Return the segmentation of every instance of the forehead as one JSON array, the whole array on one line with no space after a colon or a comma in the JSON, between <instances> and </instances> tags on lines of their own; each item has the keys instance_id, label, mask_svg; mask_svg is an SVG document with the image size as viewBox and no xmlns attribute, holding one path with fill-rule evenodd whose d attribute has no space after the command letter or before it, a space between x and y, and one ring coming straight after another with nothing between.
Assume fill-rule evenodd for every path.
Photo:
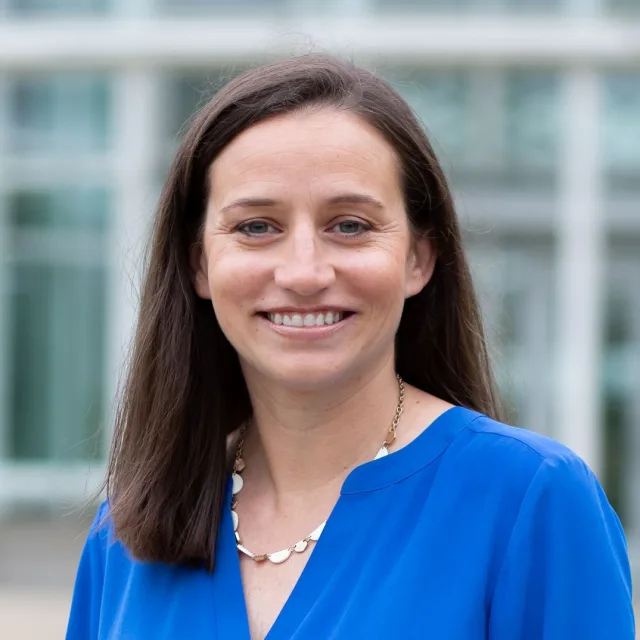
<instances>
[{"instance_id":1,"label":"forehead","mask_svg":"<svg viewBox=\"0 0 640 640\"><path fill-rule=\"evenodd\" d=\"M327 186L327 182L356 183L360 186L397 191L399 187L399 162L393 148L373 126L352 113L330 109L297 112L268 119L245 130L227 145L215 160L211 168L212 195L258 181L266 188L274 188L283 183Z\"/></svg>"}]
</instances>

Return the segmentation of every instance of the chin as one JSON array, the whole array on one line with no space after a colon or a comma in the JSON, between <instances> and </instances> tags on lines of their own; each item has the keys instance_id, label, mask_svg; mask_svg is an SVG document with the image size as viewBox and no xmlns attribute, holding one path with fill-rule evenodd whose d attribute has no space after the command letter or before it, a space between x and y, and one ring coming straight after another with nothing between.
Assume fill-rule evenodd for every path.
<instances>
[{"instance_id":1,"label":"chin","mask_svg":"<svg viewBox=\"0 0 640 640\"><path fill-rule=\"evenodd\" d=\"M302 359L295 358L295 360L276 356L272 358L264 365L252 366L253 374L258 378L266 382L272 382L283 388L297 389L303 391L319 390L320 388L334 386L342 381L346 372L350 367L346 362L342 367L335 357L327 357L330 355L325 353L321 363L320 359L307 356Z\"/></svg>"},{"instance_id":2,"label":"chin","mask_svg":"<svg viewBox=\"0 0 640 640\"><path fill-rule=\"evenodd\" d=\"M284 371L280 370L277 374L277 381L279 385L302 390L318 390L324 387L330 387L340 382L342 378L341 372L334 367L326 370L319 370L315 368L306 367L294 367Z\"/></svg>"}]
</instances>

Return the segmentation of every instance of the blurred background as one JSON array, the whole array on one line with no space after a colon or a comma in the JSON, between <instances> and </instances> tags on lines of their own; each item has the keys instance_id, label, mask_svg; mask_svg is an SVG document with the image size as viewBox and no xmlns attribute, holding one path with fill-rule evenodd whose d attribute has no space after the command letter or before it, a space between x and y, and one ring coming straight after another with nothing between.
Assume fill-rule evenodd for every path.
<instances>
[{"instance_id":1,"label":"blurred background","mask_svg":"<svg viewBox=\"0 0 640 640\"><path fill-rule=\"evenodd\" d=\"M164 177L187 120L221 84L249 66L294 53L329 51L349 58L387 77L415 108L429 132L453 185L485 314L494 361L512 422L564 441L586 459L602 481L626 528L634 569L639 566L640 538L640 1L634 0L5 0L0 0L0 635L4 638L63 638L77 560L93 510L85 502L102 477L111 430L113 397L135 321L142 248Z\"/></svg>"}]
</instances>

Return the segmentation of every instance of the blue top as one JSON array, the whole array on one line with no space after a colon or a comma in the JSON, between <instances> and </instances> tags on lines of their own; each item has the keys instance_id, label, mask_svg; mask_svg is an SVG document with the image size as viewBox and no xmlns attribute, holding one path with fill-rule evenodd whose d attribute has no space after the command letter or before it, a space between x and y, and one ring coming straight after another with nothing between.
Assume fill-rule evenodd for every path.
<instances>
[{"instance_id":1,"label":"blue top","mask_svg":"<svg viewBox=\"0 0 640 640\"><path fill-rule=\"evenodd\" d=\"M284 640L378 638L382 639L495 640L625 640L635 638L630 573L623 530L599 483L581 459L557 442L525 430L509 427L457 406L447 411L411 443L386 457L359 466L348 475L331 516L294 589L268 636L268 640ZM202 570L136 562L113 536L110 526L92 529L81 557L66 640L129 639L247 640L249 632L228 494L216 548L216 568L212 575ZM105 514L104 504L96 519Z\"/></svg>"}]
</instances>

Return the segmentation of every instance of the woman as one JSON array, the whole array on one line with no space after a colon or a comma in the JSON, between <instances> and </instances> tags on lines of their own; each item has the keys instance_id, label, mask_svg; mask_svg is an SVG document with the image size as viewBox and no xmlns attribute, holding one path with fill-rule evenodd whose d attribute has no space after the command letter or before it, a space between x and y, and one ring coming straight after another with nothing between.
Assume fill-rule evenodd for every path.
<instances>
[{"instance_id":1,"label":"woman","mask_svg":"<svg viewBox=\"0 0 640 640\"><path fill-rule=\"evenodd\" d=\"M80 562L67 638L205 639L290 638L594 639L635 637L629 571L623 530L596 479L581 460L555 441L501 424L480 321L450 193L432 149L411 109L385 82L367 72L326 56L296 58L251 71L224 87L194 120L175 159L159 207L130 370L119 412L107 480L108 499L97 515Z\"/></svg>"}]
</instances>

